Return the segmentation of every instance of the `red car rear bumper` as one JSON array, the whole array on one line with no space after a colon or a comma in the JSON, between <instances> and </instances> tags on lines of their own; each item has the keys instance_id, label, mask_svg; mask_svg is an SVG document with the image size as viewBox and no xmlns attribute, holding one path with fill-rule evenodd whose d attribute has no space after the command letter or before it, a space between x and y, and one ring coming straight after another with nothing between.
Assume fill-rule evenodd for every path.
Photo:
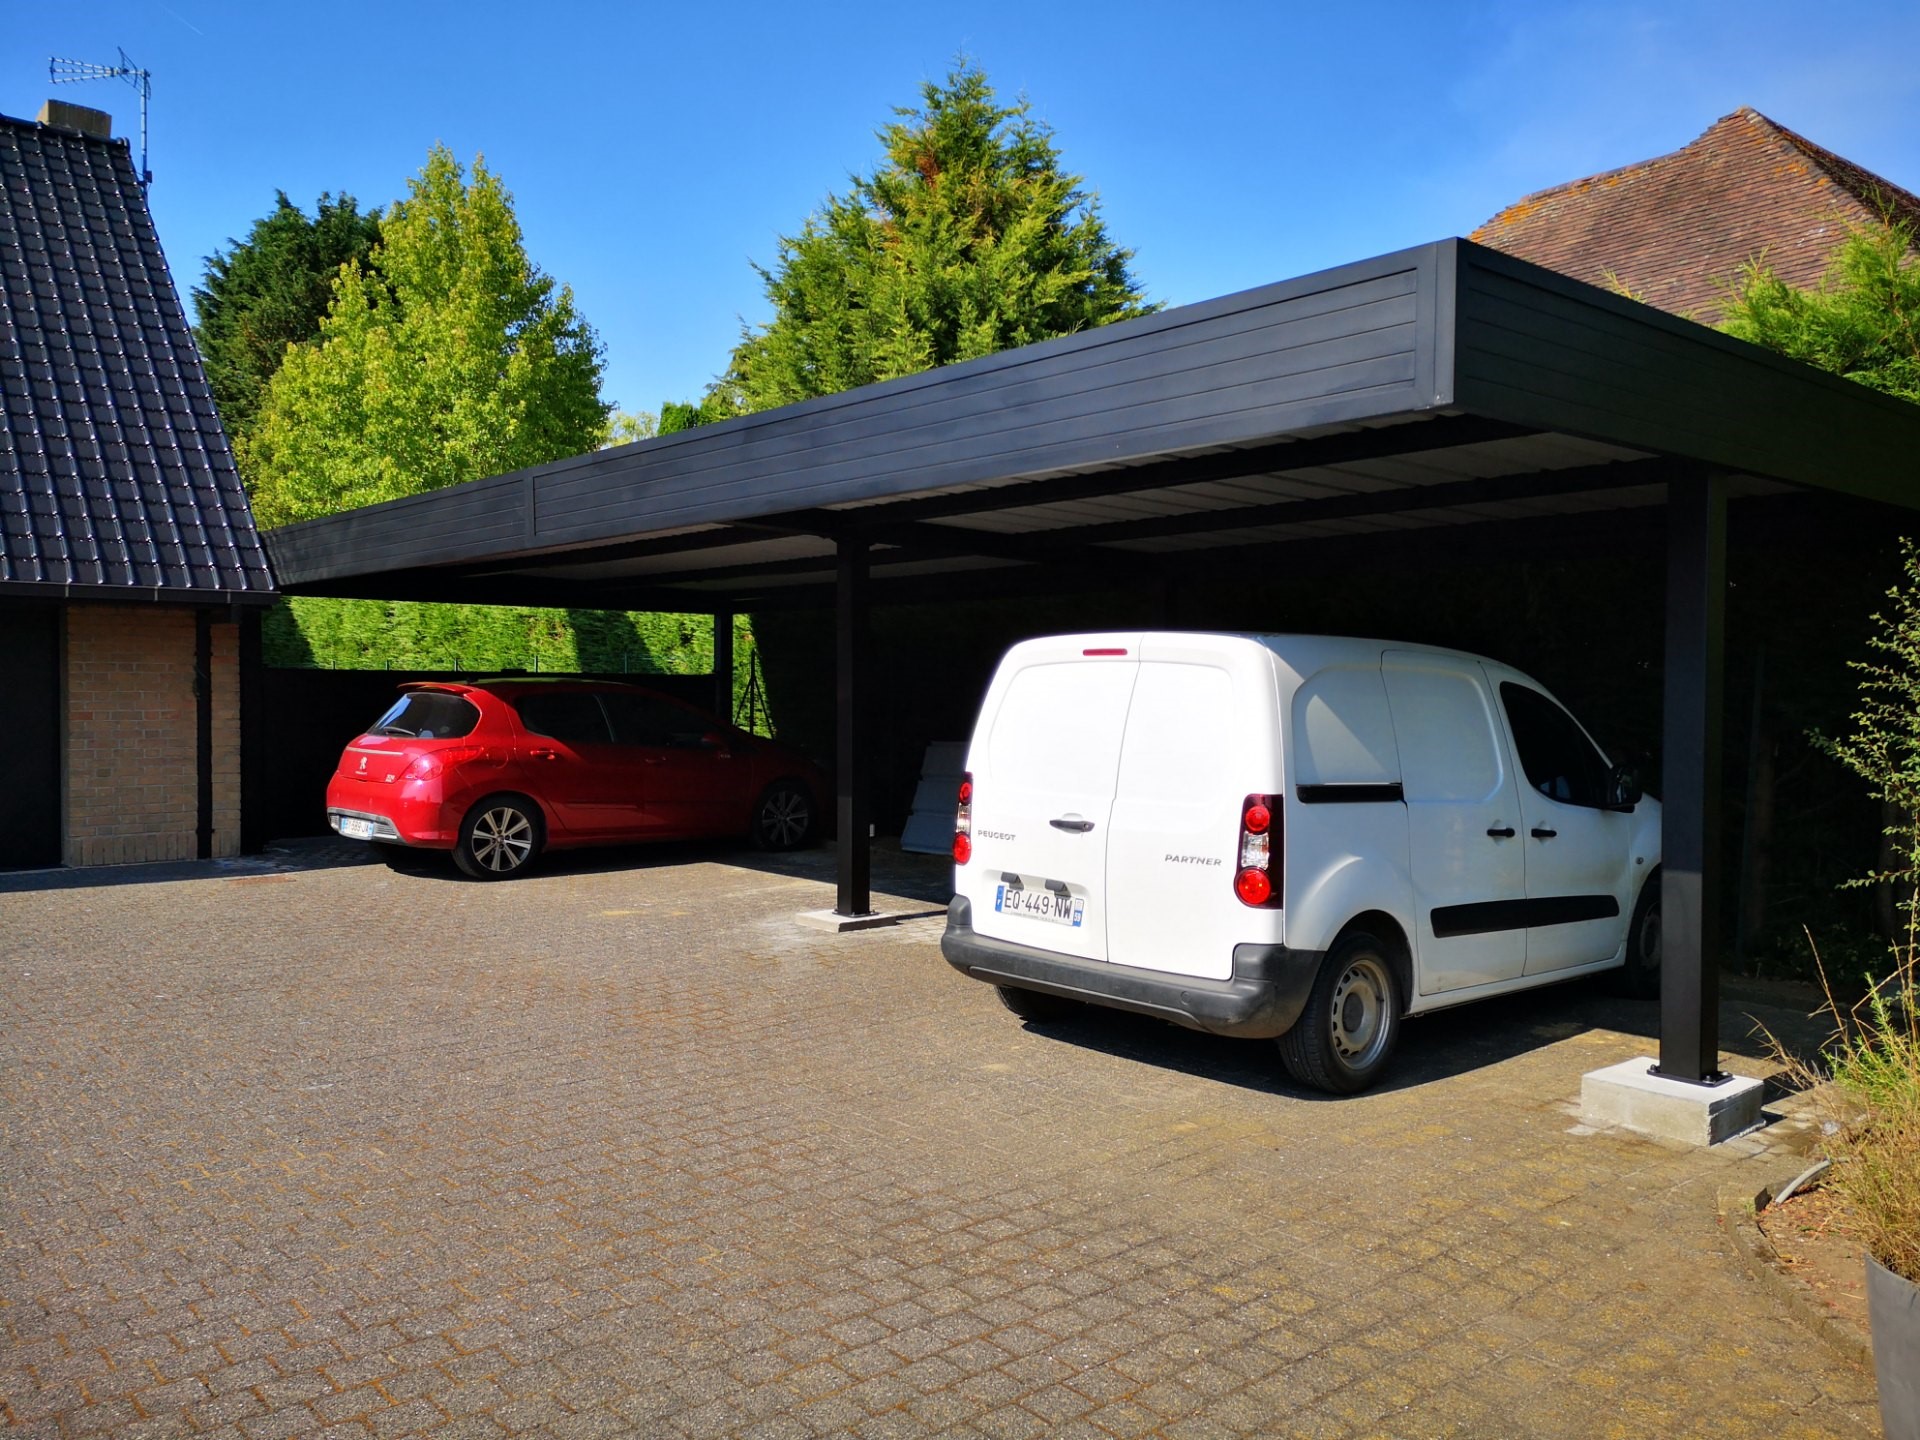
<instances>
[{"instance_id":1,"label":"red car rear bumper","mask_svg":"<svg viewBox=\"0 0 1920 1440\"><path fill-rule=\"evenodd\" d=\"M328 786L327 803L329 827L340 833L342 817L375 821L371 838L420 848L451 849L457 840L460 816L456 809L445 804L437 782L402 781L391 785L374 785L336 778Z\"/></svg>"}]
</instances>

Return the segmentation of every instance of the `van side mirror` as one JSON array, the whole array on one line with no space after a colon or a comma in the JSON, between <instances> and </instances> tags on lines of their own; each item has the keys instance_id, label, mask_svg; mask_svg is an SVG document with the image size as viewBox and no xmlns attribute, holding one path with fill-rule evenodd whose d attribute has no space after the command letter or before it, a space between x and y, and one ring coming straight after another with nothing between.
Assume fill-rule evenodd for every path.
<instances>
[{"instance_id":1,"label":"van side mirror","mask_svg":"<svg viewBox=\"0 0 1920 1440\"><path fill-rule=\"evenodd\" d=\"M1625 763L1613 765L1608 775L1606 809L1630 812L1638 803L1644 794L1636 769Z\"/></svg>"}]
</instances>

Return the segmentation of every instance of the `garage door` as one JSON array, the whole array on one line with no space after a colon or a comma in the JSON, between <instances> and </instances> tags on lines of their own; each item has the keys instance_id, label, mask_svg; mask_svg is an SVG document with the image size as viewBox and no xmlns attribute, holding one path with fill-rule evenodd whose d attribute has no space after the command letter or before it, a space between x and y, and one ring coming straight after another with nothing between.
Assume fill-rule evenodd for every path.
<instances>
[{"instance_id":1,"label":"garage door","mask_svg":"<svg viewBox=\"0 0 1920 1440\"><path fill-rule=\"evenodd\" d=\"M6 796L6 823L0 826L0 870L48 867L61 862L59 730L59 608L0 603L0 713L0 795Z\"/></svg>"}]
</instances>

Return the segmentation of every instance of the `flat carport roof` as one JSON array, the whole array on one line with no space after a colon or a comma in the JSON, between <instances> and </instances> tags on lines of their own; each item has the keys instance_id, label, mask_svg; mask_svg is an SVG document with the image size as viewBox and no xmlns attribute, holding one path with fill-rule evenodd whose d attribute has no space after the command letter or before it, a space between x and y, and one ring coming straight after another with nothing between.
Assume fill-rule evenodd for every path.
<instances>
[{"instance_id":1,"label":"flat carport roof","mask_svg":"<svg viewBox=\"0 0 1920 1440\"><path fill-rule=\"evenodd\" d=\"M723 613L834 598L838 613L840 911L867 910L867 818L860 738L867 603L940 594L963 571L983 594L1028 582L1144 584L1271 554L1344 553L1356 563L1473 529L1506 538L1554 529L1604 535L1603 517L1665 504L1668 532L1662 1073L1705 1080L1716 1066L1715 955L1726 501L1733 496L1815 488L1913 507L1920 409L1464 240L1453 239L852 392L283 528L266 536L279 584L287 593Z\"/></svg>"}]
</instances>

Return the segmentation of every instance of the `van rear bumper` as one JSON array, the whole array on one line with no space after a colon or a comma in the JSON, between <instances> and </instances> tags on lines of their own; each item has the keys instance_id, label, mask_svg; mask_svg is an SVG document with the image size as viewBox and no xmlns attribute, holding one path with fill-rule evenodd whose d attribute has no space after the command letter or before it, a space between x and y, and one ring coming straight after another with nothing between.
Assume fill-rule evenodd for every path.
<instances>
[{"instance_id":1,"label":"van rear bumper","mask_svg":"<svg viewBox=\"0 0 1920 1440\"><path fill-rule=\"evenodd\" d=\"M1205 1032L1244 1038L1271 1038L1289 1031L1304 1008L1325 952L1294 950L1282 945L1244 943L1234 947L1232 976L1222 981L1069 957L1008 941L982 937L971 926L971 902L965 897L953 898L940 948L947 961L963 974L988 983L1040 991L1080 1001L1150 1015Z\"/></svg>"}]
</instances>

